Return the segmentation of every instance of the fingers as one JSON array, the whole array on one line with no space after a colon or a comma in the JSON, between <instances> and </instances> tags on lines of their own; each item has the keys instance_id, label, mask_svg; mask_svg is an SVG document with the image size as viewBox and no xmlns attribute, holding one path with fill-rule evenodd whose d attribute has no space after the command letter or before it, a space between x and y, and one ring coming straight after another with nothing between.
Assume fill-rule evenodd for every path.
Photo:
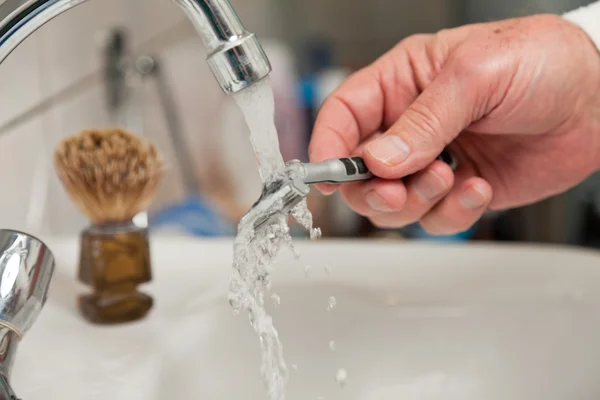
<instances>
[{"instance_id":1,"label":"fingers","mask_svg":"<svg viewBox=\"0 0 600 400\"><path fill-rule=\"evenodd\" d=\"M396 179L412 174L422 169L432 162L450 142L456 138L459 133L480 117L482 109L479 105L488 92L482 89L487 83L482 84L470 74L456 73L455 69L449 68L443 71L416 99L384 135L366 146L364 153L365 161L373 173L381 178Z\"/></svg>"},{"instance_id":2,"label":"fingers","mask_svg":"<svg viewBox=\"0 0 600 400\"><path fill-rule=\"evenodd\" d=\"M371 68L365 68L352 76L335 91L323 104L316 121L309 148L309 157L311 162L318 162L333 158L341 158L351 156L359 144L362 137L374 132L380 127L384 106L384 97L376 76ZM320 184L315 187L324 194L329 195L336 191L340 185Z\"/></svg>"},{"instance_id":3,"label":"fingers","mask_svg":"<svg viewBox=\"0 0 600 400\"><path fill-rule=\"evenodd\" d=\"M460 184L433 209L426 215L420 221L422 227L428 232L435 235L447 235L462 232L467 230L479 220L488 207L493 197L492 189L488 182L478 177L470 177Z\"/></svg>"},{"instance_id":4,"label":"fingers","mask_svg":"<svg viewBox=\"0 0 600 400\"><path fill-rule=\"evenodd\" d=\"M341 193L351 208L361 215L368 217L379 228L400 228L418 222L431 234L440 235L454 234L469 229L486 211L492 199L492 188L484 179L470 175L471 171L459 171L457 178L448 165L440 161L435 161L430 166L409 178L405 184L402 180L378 180L366 183L355 183L342 186Z\"/></svg>"},{"instance_id":5,"label":"fingers","mask_svg":"<svg viewBox=\"0 0 600 400\"><path fill-rule=\"evenodd\" d=\"M412 61L421 66L429 65L423 44L428 40L424 37L415 37L402 43L368 67L355 73L328 97L319 112L313 131L309 148L309 157L311 162L319 162L327 159L345 157L362 153L362 149L356 149L382 129L387 129L407 108L417 96L419 92L415 78ZM327 195L334 192L338 186L326 185L318 185L317 188Z\"/></svg>"},{"instance_id":6,"label":"fingers","mask_svg":"<svg viewBox=\"0 0 600 400\"><path fill-rule=\"evenodd\" d=\"M453 172L445 162L435 161L429 167L410 178L406 184L401 180L377 180L366 183L343 185L341 189L342 195L352 209L364 216L370 217L375 224L381 227L401 227L417 221L436 205L439 200L451 190L454 180Z\"/></svg>"},{"instance_id":7,"label":"fingers","mask_svg":"<svg viewBox=\"0 0 600 400\"><path fill-rule=\"evenodd\" d=\"M381 126L384 107L384 96L377 76L374 72L373 67L367 67L353 75L328 97L322 107L316 120L309 148L309 154L311 162L318 162L332 158L348 157L360 143L361 139L373 133Z\"/></svg>"},{"instance_id":8,"label":"fingers","mask_svg":"<svg viewBox=\"0 0 600 400\"><path fill-rule=\"evenodd\" d=\"M363 216L368 217L384 212L385 213L401 210L405 205L407 198L406 188L401 180L392 181L390 180L373 180L366 183L352 183L343 185L340 190L341 195L347 203L354 211Z\"/></svg>"},{"instance_id":9,"label":"fingers","mask_svg":"<svg viewBox=\"0 0 600 400\"><path fill-rule=\"evenodd\" d=\"M396 228L403 227L418 221L430 211L452 188L454 181L454 174L448 165L440 161L434 161L430 166L411 177L406 184L406 201L403 207L398 207L385 211L370 215L372 222L377 226L383 228ZM374 191L381 192L377 186Z\"/></svg>"},{"instance_id":10,"label":"fingers","mask_svg":"<svg viewBox=\"0 0 600 400\"><path fill-rule=\"evenodd\" d=\"M362 156L365 146L373 140L374 140L382 134L381 132L376 132L370 137L361 142L358 146L351 154L353 156ZM319 184L315 185L320 192L325 195L330 195L336 191L341 185L337 185L322 183L324 184Z\"/></svg>"}]
</instances>

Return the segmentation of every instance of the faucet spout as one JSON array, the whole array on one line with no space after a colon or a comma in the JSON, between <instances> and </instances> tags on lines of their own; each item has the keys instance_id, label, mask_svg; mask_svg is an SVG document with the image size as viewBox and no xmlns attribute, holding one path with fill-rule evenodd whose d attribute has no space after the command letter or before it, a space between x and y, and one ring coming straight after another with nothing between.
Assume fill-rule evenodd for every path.
<instances>
[{"instance_id":1,"label":"faucet spout","mask_svg":"<svg viewBox=\"0 0 600 400\"><path fill-rule=\"evenodd\" d=\"M230 94L238 92L264 78L271 72L271 65L256 36L246 30L235 13L228 0L173 0L184 11L202 38L208 53L207 61L217 81L225 93ZM40 27L53 18L88 0L6 0L0 7L0 63L24 40Z\"/></svg>"}]
</instances>

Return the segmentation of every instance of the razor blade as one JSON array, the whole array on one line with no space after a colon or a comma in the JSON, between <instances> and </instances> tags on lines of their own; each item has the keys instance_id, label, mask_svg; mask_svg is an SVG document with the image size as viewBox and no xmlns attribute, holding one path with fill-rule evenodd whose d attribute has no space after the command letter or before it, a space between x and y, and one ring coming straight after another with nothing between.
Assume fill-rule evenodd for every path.
<instances>
[{"instance_id":1,"label":"razor blade","mask_svg":"<svg viewBox=\"0 0 600 400\"><path fill-rule=\"evenodd\" d=\"M306 183L299 179L293 179L289 177L285 177L272 183L264 188L259 200L253 205L251 209L242 219L241 224L254 220L253 227L255 231L273 222L280 216L286 216L303 200L308 196L310 189Z\"/></svg>"}]
</instances>

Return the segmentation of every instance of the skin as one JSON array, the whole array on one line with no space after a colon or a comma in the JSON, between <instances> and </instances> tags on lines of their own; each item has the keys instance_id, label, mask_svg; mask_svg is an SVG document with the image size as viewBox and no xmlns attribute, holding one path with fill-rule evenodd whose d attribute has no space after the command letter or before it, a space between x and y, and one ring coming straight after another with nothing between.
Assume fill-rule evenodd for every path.
<instances>
[{"instance_id":1,"label":"skin","mask_svg":"<svg viewBox=\"0 0 600 400\"><path fill-rule=\"evenodd\" d=\"M309 149L311 162L360 154L377 178L368 182L345 184L339 190L351 208L380 227L395 229L418 221L431 234L451 234L469 229L487 209L502 210L532 203L564 191L576 185L600 168L600 54L588 36L577 26L557 16L539 15L490 23L465 26L428 35L416 35L408 38L368 67L355 73L326 100L318 116ZM458 158L459 168L454 172L445 164L434 159L445 147ZM320 184L319 189L326 194L332 194L338 187Z\"/></svg>"}]
</instances>

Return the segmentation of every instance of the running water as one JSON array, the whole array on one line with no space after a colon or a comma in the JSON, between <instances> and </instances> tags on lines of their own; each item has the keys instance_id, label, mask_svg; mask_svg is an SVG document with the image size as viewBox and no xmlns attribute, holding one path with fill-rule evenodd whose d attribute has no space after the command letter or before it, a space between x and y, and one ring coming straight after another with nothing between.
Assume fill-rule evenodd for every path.
<instances>
[{"instance_id":1,"label":"running water","mask_svg":"<svg viewBox=\"0 0 600 400\"><path fill-rule=\"evenodd\" d=\"M284 400L289 371L283 357L282 346L272 319L265 309L265 295L271 284L270 276L273 268L273 262L283 246L288 246L297 254L293 247L287 217L280 215L265 228L255 232L253 227L257 214L253 220L244 219L239 225L234 247L233 275L230 282L229 301L236 312L247 311L252 326L259 338L261 349L261 377L267 390L269 400ZM269 80L267 78L235 95L235 99L244 114L250 133L250 139L256 156L263 185L267 185L286 175L286 166L279 150L279 143L274 121L274 99ZM320 229L313 229L312 216L304 199L292 212L294 218L308 230L312 239L320 237Z\"/></svg>"}]
</instances>

